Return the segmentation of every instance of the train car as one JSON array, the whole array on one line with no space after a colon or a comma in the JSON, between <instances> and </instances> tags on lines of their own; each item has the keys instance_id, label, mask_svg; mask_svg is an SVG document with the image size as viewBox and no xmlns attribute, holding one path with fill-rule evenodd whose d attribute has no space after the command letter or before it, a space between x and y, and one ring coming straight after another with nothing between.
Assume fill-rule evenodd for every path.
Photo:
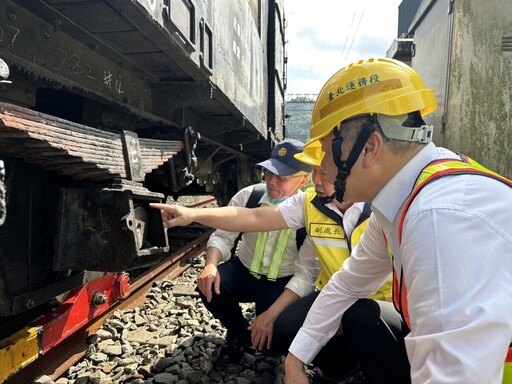
<instances>
[{"instance_id":1,"label":"train car","mask_svg":"<svg viewBox=\"0 0 512 384\"><path fill-rule=\"evenodd\" d=\"M217 1L177 0L3 0L0 4L0 339L9 336L36 314L47 314L48 305L64 294L82 289L92 310L84 311L87 317L127 294L128 277L120 273L153 263L169 250L169 241L157 211L149 209L149 203L189 194L214 194L223 204L240 188L260 179L253 165L267 157L275 143L284 137L283 122L285 79L284 17L282 0L229 0ZM63 333L38 349L44 351L64 337ZM25 334L27 339L44 339L31 332ZM9 368L1 367L5 378Z\"/></svg>"}]
</instances>

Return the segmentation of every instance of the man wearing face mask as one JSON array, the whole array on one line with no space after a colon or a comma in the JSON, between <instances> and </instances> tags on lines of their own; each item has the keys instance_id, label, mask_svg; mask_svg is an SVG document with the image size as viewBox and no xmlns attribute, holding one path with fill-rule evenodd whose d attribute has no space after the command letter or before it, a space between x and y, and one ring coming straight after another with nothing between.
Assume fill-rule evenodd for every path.
<instances>
[{"instance_id":1,"label":"man wearing face mask","mask_svg":"<svg viewBox=\"0 0 512 384\"><path fill-rule=\"evenodd\" d=\"M318 273L318 267L313 250L307 238L301 245L296 241L297 231L288 229L279 231L243 233L235 255L231 253L239 233L218 230L212 234L207 245L205 267L198 279L198 289L205 306L227 328L227 340L220 350L216 361L217 365L240 362L246 349L252 344L264 343L272 337L272 324L284 308L297 299L310 293L314 288L314 282ZM303 193L300 189L307 183L310 167L294 158L295 154L301 152L303 145L300 141L287 139L280 142L275 146L269 159L258 164L264 169L265 181L263 195L257 204L263 206L274 205L298 193ZM252 185L241 190L230 201L229 206L238 206L245 207L251 194L256 186ZM244 316L238 303L255 302L257 317L248 329L249 323Z\"/></svg>"}]
</instances>

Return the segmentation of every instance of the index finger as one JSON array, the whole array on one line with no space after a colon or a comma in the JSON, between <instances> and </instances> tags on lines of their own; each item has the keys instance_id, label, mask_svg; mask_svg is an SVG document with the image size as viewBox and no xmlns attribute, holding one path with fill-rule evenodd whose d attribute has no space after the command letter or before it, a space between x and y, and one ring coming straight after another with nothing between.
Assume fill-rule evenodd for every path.
<instances>
[{"instance_id":1,"label":"index finger","mask_svg":"<svg viewBox=\"0 0 512 384\"><path fill-rule=\"evenodd\" d=\"M172 205L160 203L151 203L148 205L152 208L159 209L166 211L168 211L173 209Z\"/></svg>"}]
</instances>

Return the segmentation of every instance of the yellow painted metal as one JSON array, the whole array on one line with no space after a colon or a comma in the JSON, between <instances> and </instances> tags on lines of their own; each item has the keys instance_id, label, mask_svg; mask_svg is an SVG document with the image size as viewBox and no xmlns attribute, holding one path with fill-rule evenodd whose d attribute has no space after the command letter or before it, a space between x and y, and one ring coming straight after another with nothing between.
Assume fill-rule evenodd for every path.
<instances>
[{"instance_id":1,"label":"yellow painted metal","mask_svg":"<svg viewBox=\"0 0 512 384\"><path fill-rule=\"evenodd\" d=\"M40 349L39 345L40 341L39 335L41 328L39 327L31 327L22 329L6 339L0 340L0 383L5 381L7 378L38 358Z\"/></svg>"}]
</instances>

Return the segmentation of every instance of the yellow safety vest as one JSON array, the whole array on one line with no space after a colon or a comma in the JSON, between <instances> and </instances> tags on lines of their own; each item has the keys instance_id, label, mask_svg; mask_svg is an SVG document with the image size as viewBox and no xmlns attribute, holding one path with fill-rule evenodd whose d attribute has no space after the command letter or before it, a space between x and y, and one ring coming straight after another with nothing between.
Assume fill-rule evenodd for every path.
<instances>
[{"instance_id":1,"label":"yellow safety vest","mask_svg":"<svg viewBox=\"0 0 512 384\"><path fill-rule=\"evenodd\" d=\"M342 218L339 217L339 223L320 210L329 210L318 198L315 203L316 192L314 188L308 188L305 193L304 206L306 229L316 253L320 266L320 273L315 283L318 288L322 289L334 273L341 269L343 263L350 255L351 247L358 243L368 223L368 217L364 218L356 227L348 240L343 227L340 223ZM390 278L371 298L382 300L390 300L392 296L392 281ZM333 211L333 215L340 216L335 213Z\"/></svg>"},{"instance_id":2,"label":"yellow safety vest","mask_svg":"<svg viewBox=\"0 0 512 384\"><path fill-rule=\"evenodd\" d=\"M399 245L401 245L403 224L406 214L412 202L419 192L428 184L438 178L451 175L470 174L474 174L492 178L504 183L512 187L512 181L498 174L487 169L477 162L467 156L461 155L461 160L453 159L442 159L434 161L427 165L421 172L416 181L413 189L405 204L400 220L398 237ZM400 284L398 284L398 273L394 268L393 273L393 300L395 307L402 315L409 329L411 328L408 310L407 293L407 289L403 274L403 270L400 271ZM503 380L502 384L512 384L512 344L505 359Z\"/></svg>"}]
</instances>

